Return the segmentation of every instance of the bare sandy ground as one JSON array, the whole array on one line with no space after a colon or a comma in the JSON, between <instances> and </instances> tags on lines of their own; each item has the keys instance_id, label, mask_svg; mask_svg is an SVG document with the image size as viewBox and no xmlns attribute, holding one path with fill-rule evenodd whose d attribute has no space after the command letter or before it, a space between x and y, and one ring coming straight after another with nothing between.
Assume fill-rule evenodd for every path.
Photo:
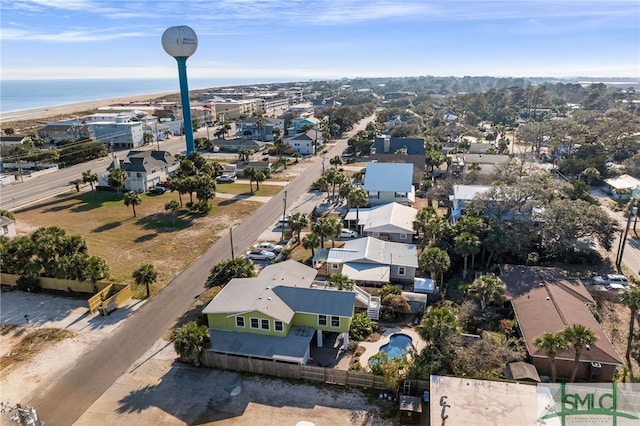
<instances>
[{"instance_id":1,"label":"bare sandy ground","mask_svg":"<svg viewBox=\"0 0 640 426\"><path fill-rule=\"evenodd\" d=\"M234 372L195 367L175 362L177 356L171 344L161 339L135 363L82 415L75 425L157 424L170 425L201 424L232 425L295 425L299 422L310 422L316 425L388 425L396 423L380 418L380 408L389 409L386 401L370 400L361 390L332 386L318 386L296 382L244 375ZM28 406L31 396L43 392L106 334L113 332L125 319L125 310L116 310L107 317L88 314L82 301L61 297L10 291L1 294L0 323L18 326L11 333L0 333L1 355L6 355L25 332L42 327L55 327L72 331L75 336L50 345L27 362L15 364L0 372L0 400L13 406L17 403ZM10 413L0 414L0 424L10 424ZM143 302L133 300L131 309L137 309ZM23 317L25 311L30 313L29 324Z\"/></svg>"},{"instance_id":2,"label":"bare sandy ground","mask_svg":"<svg viewBox=\"0 0 640 426\"><path fill-rule=\"evenodd\" d=\"M26 120L40 120L57 116L77 113L83 111L94 110L100 107L116 104L127 104L133 102L141 102L153 100L172 95L176 95L176 92L160 92L162 93L137 95L124 97L96 100L73 103L50 107L24 110L0 114L0 122L5 123Z\"/></svg>"}]
</instances>

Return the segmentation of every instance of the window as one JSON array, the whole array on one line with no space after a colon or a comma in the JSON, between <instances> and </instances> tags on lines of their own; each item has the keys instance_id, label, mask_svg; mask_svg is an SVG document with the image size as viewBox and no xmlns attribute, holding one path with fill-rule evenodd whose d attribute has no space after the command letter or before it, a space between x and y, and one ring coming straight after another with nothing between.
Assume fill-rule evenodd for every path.
<instances>
[{"instance_id":1,"label":"window","mask_svg":"<svg viewBox=\"0 0 640 426\"><path fill-rule=\"evenodd\" d=\"M335 263L332 263L331 266L332 269L339 269L339 264Z\"/></svg>"},{"instance_id":2,"label":"window","mask_svg":"<svg viewBox=\"0 0 640 426\"><path fill-rule=\"evenodd\" d=\"M370 191L368 195L368 198L373 199L380 199L379 192Z\"/></svg>"},{"instance_id":3,"label":"window","mask_svg":"<svg viewBox=\"0 0 640 426\"><path fill-rule=\"evenodd\" d=\"M395 192L395 195L394 193L395 198L405 198L407 197L406 193L402 193L401 191L401 193Z\"/></svg>"},{"instance_id":4,"label":"window","mask_svg":"<svg viewBox=\"0 0 640 426\"><path fill-rule=\"evenodd\" d=\"M264 330L269 330L270 328L269 324L269 320L267 319L261 319L261 329Z\"/></svg>"},{"instance_id":5,"label":"window","mask_svg":"<svg viewBox=\"0 0 640 426\"><path fill-rule=\"evenodd\" d=\"M340 327L340 318L337 316L331 316L331 326L334 327Z\"/></svg>"},{"instance_id":6,"label":"window","mask_svg":"<svg viewBox=\"0 0 640 426\"><path fill-rule=\"evenodd\" d=\"M251 318L250 321L250 327L253 329L258 329L259 327L259 323L257 318Z\"/></svg>"},{"instance_id":7,"label":"window","mask_svg":"<svg viewBox=\"0 0 640 426\"><path fill-rule=\"evenodd\" d=\"M3 234L7 234L9 233L8 229L8 225L3 225Z\"/></svg>"},{"instance_id":8,"label":"window","mask_svg":"<svg viewBox=\"0 0 640 426\"><path fill-rule=\"evenodd\" d=\"M276 321L278 320L274 321L274 330L278 332L280 332L284 331L283 322L281 321Z\"/></svg>"},{"instance_id":9,"label":"window","mask_svg":"<svg viewBox=\"0 0 640 426\"><path fill-rule=\"evenodd\" d=\"M398 275L405 275L406 271L405 267L398 267Z\"/></svg>"},{"instance_id":10,"label":"window","mask_svg":"<svg viewBox=\"0 0 640 426\"><path fill-rule=\"evenodd\" d=\"M326 326L327 324L327 316L325 315L319 315L318 318L318 325L321 326Z\"/></svg>"},{"instance_id":11,"label":"window","mask_svg":"<svg viewBox=\"0 0 640 426\"><path fill-rule=\"evenodd\" d=\"M236 327L240 327L244 328L245 326L245 321L244 317L238 316L236 318Z\"/></svg>"},{"instance_id":12,"label":"window","mask_svg":"<svg viewBox=\"0 0 640 426\"><path fill-rule=\"evenodd\" d=\"M407 239L407 234L400 234L399 237L401 239Z\"/></svg>"}]
</instances>

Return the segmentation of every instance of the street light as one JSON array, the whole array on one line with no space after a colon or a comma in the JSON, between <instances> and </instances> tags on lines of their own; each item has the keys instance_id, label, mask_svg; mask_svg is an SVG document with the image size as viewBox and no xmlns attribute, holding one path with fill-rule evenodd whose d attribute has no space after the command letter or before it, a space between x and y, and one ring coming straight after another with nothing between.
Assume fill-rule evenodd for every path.
<instances>
[{"instance_id":1,"label":"street light","mask_svg":"<svg viewBox=\"0 0 640 426\"><path fill-rule=\"evenodd\" d=\"M618 255L616 259L616 267L620 270L621 265L623 257L624 250L632 218L636 216L638 212L638 208L635 201L630 210L626 227L622 238L619 245Z\"/></svg>"},{"instance_id":2,"label":"street light","mask_svg":"<svg viewBox=\"0 0 640 426\"><path fill-rule=\"evenodd\" d=\"M195 151L189 94L186 69L186 61L195 51L197 47L197 36L193 29L187 26L177 26L166 29L162 36L162 45L164 49L168 54L176 59L178 66L181 97L186 145L186 151L187 155Z\"/></svg>"}]
</instances>

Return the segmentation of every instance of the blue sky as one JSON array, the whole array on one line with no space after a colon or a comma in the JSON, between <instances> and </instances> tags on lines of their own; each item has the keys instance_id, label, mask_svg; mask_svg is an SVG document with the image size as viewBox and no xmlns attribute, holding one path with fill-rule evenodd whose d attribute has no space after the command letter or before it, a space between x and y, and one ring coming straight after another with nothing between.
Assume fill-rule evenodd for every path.
<instances>
[{"instance_id":1,"label":"blue sky","mask_svg":"<svg viewBox=\"0 0 640 426\"><path fill-rule=\"evenodd\" d=\"M177 74L175 61L163 51L160 40L165 28L187 24L198 34L198 49L187 62L189 78L241 78L267 80L329 79L346 77L441 76L537 76L570 77L579 76L640 78L640 1L508 0L493 1L447 0L259 0L1 0L0 5L1 79L147 78L172 78Z\"/></svg>"}]
</instances>

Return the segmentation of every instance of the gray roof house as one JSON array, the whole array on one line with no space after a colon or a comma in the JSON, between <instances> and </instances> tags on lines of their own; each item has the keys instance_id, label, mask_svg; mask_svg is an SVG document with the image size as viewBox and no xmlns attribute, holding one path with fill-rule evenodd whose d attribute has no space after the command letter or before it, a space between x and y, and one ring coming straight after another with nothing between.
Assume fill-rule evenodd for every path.
<instances>
[{"instance_id":1,"label":"gray roof house","mask_svg":"<svg viewBox=\"0 0 640 426\"><path fill-rule=\"evenodd\" d=\"M408 163L413 164L413 174L412 183L418 188L425 172L425 145L424 138L394 138L386 135L381 137L376 138L371 148L370 159L378 162L389 163Z\"/></svg>"},{"instance_id":2,"label":"gray roof house","mask_svg":"<svg viewBox=\"0 0 640 426\"><path fill-rule=\"evenodd\" d=\"M418 264L417 250L416 245L391 242L369 237L365 237L346 242L342 248L330 248L326 255L327 270L329 274L341 273L355 280L357 284L372 285L382 285L392 282L413 282Z\"/></svg>"},{"instance_id":3,"label":"gray roof house","mask_svg":"<svg viewBox=\"0 0 640 426\"><path fill-rule=\"evenodd\" d=\"M369 204L372 206L395 202L406 205L412 205L415 201L415 188L413 184L413 164L405 163L391 163L369 162L366 167L366 171L364 179L364 190L367 192Z\"/></svg>"},{"instance_id":4,"label":"gray roof house","mask_svg":"<svg viewBox=\"0 0 640 426\"><path fill-rule=\"evenodd\" d=\"M416 219L417 209L394 202L366 209L350 209L344 219L346 227L356 229L364 236L369 236L387 241L408 243L412 242L414 233L413 223Z\"/></svg>"},{"instance_id":5,"label":"gray roof house","mask_svg":"<svg viewBox=\"0 0 640 426\"><path fill-rule=\"evenodd\" d=\"M292 260L269 265L255 278L232 279L204 309L203 313L207 315L211 345L208 350L219 353L301 364L306 364L310 357L310 343L315 335L319 347L323 347L323 332L341 333L345 350L348 343L348 334L354 310L356 296L354 292L312 287L317 270Z\"/></svg>"},{"instance_id":6,"label":"gray roof house","mask_svg":"<svg viewBox=\"0 0 640 426\"><path fill-rule=\"evenodd\" d=\"M127 178L123 188L137 192L145 192L152 188L161 182L165 181L177 171L179 167L179 161L167 151L130 151L128 155L124 160L114 159L107 169L109 171L115 168L120 168L127 173ZM99 185L108 185L107 180L107 175L101 175Z\"/></svg>"}]
</instances>

